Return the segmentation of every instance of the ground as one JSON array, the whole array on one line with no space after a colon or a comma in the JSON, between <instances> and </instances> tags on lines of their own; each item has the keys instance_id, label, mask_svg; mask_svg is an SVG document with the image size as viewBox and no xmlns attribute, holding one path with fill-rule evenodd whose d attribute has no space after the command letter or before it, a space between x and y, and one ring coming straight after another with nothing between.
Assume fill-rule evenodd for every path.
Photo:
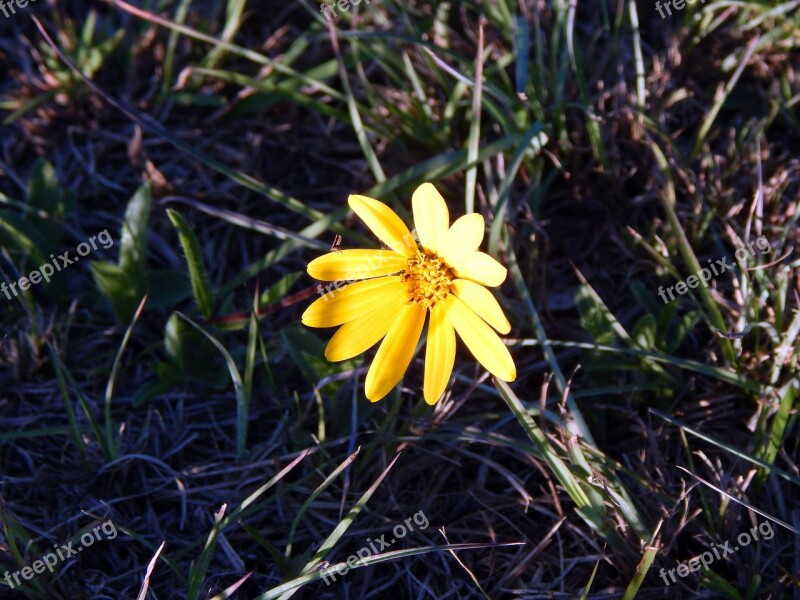
<instances>
[{"instance_id":1,"label":"ground","mask_svg":"<svg viewBox=\"0 0 800 600\"><path fill-rule=\"evenodd\" d=\"M800 109L800 3L703 1L693 3L522 1L420 3L395 0L335 4L335 10L297 1L237 0L4 2L0 38L0 598L578 598L790 598L800 589L798 433ZM447 201L451 218L477 211L487 223L482 248L508 268L507 280L493 291L512 326L504 340L516 364L516 381L496 381L460 343L446 394L432 407L422 399L425 347L419 347L399 387L377 403L365 399L365 377L376 350L343 362L328 362L323 351L334 330L306 328L300 317L319 293L306 265L332 249L379 248L381 244L347 206L350 193L378 198L411 224L411 194L423 182L432 182Z\"/></svg>"}]
</instances>

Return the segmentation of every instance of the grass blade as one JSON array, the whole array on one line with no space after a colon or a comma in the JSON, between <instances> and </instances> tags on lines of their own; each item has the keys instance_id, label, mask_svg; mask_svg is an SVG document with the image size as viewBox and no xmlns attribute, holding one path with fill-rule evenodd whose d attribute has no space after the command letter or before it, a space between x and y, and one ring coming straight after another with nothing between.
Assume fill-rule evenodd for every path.
<instances>
[{"instance_id":1,"label":"grass blade","mask_svg":"<svg viewBox=\"0 0 800 600\"><path fill-rule=\"evenodd\" d=\"M483 95L483 65L484 59L483 54L485 17L481 16L478 26L478 44L475 69L475 87L473 91L472 102L471 121L468 140L467 155L467 162L471 164L477 160L480 140L482 99ZM474 202L477 174L477 164L468 168L466 172L465 191L465 213L474 213Z\"/></svg>"},{"instance_id":2,"label":"grass blade","mask_svg":"<svg viewBox=\"0 0 800 600\"><path fill-rule=\"evenodd\" d=\"M187 322L209 339L224 357L234 386L234 392L236 397L237 411L236 444L236 454L239 461L245 457L248 420L249 399L246 394L241 376L235 362L230 354L224 346L212 335L202 327L184 314L176 312L178 316Z\"/></svg>"},{"instance_id":3,"label":"grass blade","mask_svg":"<svg viewBox=\"0 0 800 600\"><path fill-rule=\"evenodd\" d=\"M579 508L589 506L589 499L575 477L561 458L555 451L545 435L537 425L523 404L506 383L493 378L493 383L523 428L530 439L538 449L558 480L564 487L569 495Z\"/></svg>"},{"instance_id":4,"label":"grass blade","mask_svg":"<svg viewBox=\"0 0 800 600\"><path fill-rule=\"evenodd\" d=\"M664 193L658 195L672 231L678 242L678 250L692 273L699 273L701 269L699 262L691 246L675 210L676 204L676 195L668 161L662 151L655 142L650 142L651 148L661 169L664 180ZM698 291L709 314L709 319L714 327L722 331L727 331L723 317L708 288L704 286L698 286ZM721 347L727 361L732 364L736 364L736 356L729 340L724 338L718 338Z\"/></svg>"},{"instance_id":5,"label":"grass blade","mask_svg":"<svg viewBox=\"0 0 800 600\"><path fill-rule=\"evenodd\" d=\"M211 289L207 272L202 257L202 252L195 233L181 214L172 209L167 209L168 216L178 233L179 239L185 255L189 271L194 296L201 313L206 320L210 319L213 313L214 298Z\"/></svg>"},{"instance_id":6,"label":"grass blade","mask_svg":"<svg viewBox=\"0 0 800 600\"><path fill-rule=\"evenodd\" d=\"M658 551L658 547L649 546L645 550L635 572L634 576L629 583L621 600L634 600L649 570Z\"/></svg>"},{"instance_id":7,"label":"grass blade","mask_svg":"<svg viewBox=\"0 0 800 600\"><path fill-rule=\"evenodd\" d=\"M383 471L375 481L359 499L344 518L329 535L314 555L306 564L299 575L306 575L316 567L321 562L347 530L388 474L401 455L398 453L388 466ZM292 591L288 591L280 596L280 600L286 600L292 596L298 588L294 588ZM263 596L266 597L276 597L274 596Z\"/></svg>"},{"instance_id":8,"label":"grass blade","mask_svg":"<svg viewBox=\"0 0 800 600\"><path fill-rule=\"evenodd\" d=\"M131 337L133 330L141 315L147 300L147 296L144 296L137 309L131 322L126 331L115 358L106 388L105 395L105 409L104 407L106 445L110 452L107 460L115 460L119 455L119 443L114 443L113 432L113 424L111 412L111 408L114 392L114 386L121 364L122 355Z\"/></svg>"}]
</instances>

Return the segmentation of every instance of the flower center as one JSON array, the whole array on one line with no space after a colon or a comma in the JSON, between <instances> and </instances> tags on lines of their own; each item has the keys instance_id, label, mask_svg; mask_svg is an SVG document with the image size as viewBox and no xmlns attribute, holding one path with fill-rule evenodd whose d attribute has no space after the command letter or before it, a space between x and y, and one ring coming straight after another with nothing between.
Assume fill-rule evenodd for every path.
<instances>
[{"instance_id":1,"label":"flower center","mask_svg":"<svg viewBox=\"0 0 800 600\"><path fill-rule=\"evenodd\" d=\"M412 302L424 305L428 308L432 308L437 302L445 299L450 292L452 281L456 278L450 267L440 258L436 254L424 252L418 252L415 257L408 259L406 269L401 273L401 278L406 284Z\"/></svg>"}]
</instances>

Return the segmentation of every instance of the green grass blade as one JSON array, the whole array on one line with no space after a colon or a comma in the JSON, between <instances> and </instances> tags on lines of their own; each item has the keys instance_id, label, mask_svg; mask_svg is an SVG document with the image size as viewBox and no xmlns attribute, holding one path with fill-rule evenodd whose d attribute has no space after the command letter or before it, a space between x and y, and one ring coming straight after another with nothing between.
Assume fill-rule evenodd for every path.
<instances>
[{"instance_id":1,"label":"green grass blade","mask_svg":"<svg viewBox=\"0 0 800 600\"><path fill-rule=\"evenodd\" d=\"M717 597L723 598L727 600L744 600L742 596L737 590L725 577L721 576L712 570L708 570L701 575L701 585L716 593Z\"/></svg>"},{"instance_id":2,"label":"green grass blade","mask_svg":"<svg viewBox=\"0 0 800 600\"><path fill-rule=\"evenodd\" d=\"M589 499L575 477L561 458L555 451L549 441L530 415L523 404L506 383L493 378L493 383L529 437L550 467L553 473L579 508L589 506Z\"/></svg>"},{"instance_id":3,"label":"green grass blade","mask_svg":"<svg viewBox=\"0 0 800 600\"><path fill-rule=\"evenodd\" d=\"M174 30L170 32L163 63L163 71L161 91L162 96L167 96L174 80L174 76L175 54L179 37L179 33ZM182 25L186 18L192 0L181 0L176 10L175 17L177 24Z\"/></svg>"},{"instance_id":4,"label":"green grass blade","mask_svg":"<svg viewBox=\"0 0 800 600\"><path fill-rule=\"evenodd\" d=\"M373 483L359 499L344 518L334 529L325 540L317 551L306 564L300 572L300 576L306 575L312 571L327 555L333 547L349 528L352 523L370 499L374 493L388 474L401 455L397 454L394 458ZM280 595L280 600L288 600L299 588L295 588Z\"/></svg>"},{"instance_id":5,"label":"green grass blade","mask_svg":"<svg viewBox=\"0 0 800 600\"><path fill-rule=\"evenodd\" d=\"M789 381L778 393L779 401L778 409L772 420L772 426L766 444L761 453L761 456L766 463L772 465L777 457L778 453L784 446L784 437L792 412L795 407L795 401L798 395L798 380L794 379ZM762 482L765 480L769 470L762 469L759 478Z\"/></svg>"},{"instance_id":6,"label":"green grass blade","mask_svg":"<svg viewBox=\"0 0 800 600\"><path fill-rule=\"evenodd\" d=\"M109 460L115 460L119 455L119 444L114 441L113 424L111 410L114 393L114 385L121 366L121 359L131 337L133 330L143 311L148 296L144 296L131 322L128 327L115 357L105 392L105 402L104 411L106 447L110 450Z\"/></svg>"},{"instance_id":7,"label":"green grass blade","mask_svg":"<svg viewBox=\"0 0 800 600\"><path fill-rule=\"evenodd\" d=\"M520 270L516 256L510 245L507 250L509 273L518 292L531 318L531 323L537 338L541 344L543 352L552 372L559 391L564 393L567 388L566 381L538 313L528 292L528 288ZM571 393L567 393L566 399L570 414L581 436L592 446L596 446L594 439Z\"/></svg>"},{"instance_id":8,"label":"green grass blade","mask_svg":"<svg viewBox=\"0 0 800 600\"><path fill-rule=\"evenodd\" d=\"M253 62L270 68L293 79L297 79L325 94L329 94L335 97L340 96L340 92L326 85L320 81L307 77L303 73L289 67L281 61L273 60L262 54L210 36L184 25L170 21L153 13L145 11L122 0L103 0L106 2L143 20L157 25L199 41L206 43Z\"/></svg>"},{"instance_id":9,"label":"green grass blade","mask_svg":"<svg viewBox=\"0 0 800 600\"><path fill-rule=\"evenodd\" d=\"M591 574L589 580L586 585L583 592L578 600L587 600L589 593L600 563L598 560L595 564Z\"/></svg>"},{"instance_id":10,"label":"green grass blade","mask_svg":"<svg viewBox=\"0 0 800 600\"><path fill-rule=\"evenodd\" d=\"M275 188L265 185L253 177L230 167L193 147L179 139L151 117L142 115L133 109L125 106L98 87L92 80L79 70L71 60L58 48L42 25L34 18L40 32L53 50L66 65L90 88L112 106L145 129L162 137L181 151L228 177L233 181L266 197L314 221L321 219L325 216L322 212L306 207L305 204ZM119 4L126 4L118 0L112 0ZM333 228L335 232L342 233L339 229Z\"/></svg>"},{"instance_id":11,"label":"green grass blade","mask_svg":"<svg viewBox=\"0 0 800 600\"><path fill-rule=\"evenodd\" d=\"M719 440L700 431L656 409L648 409L651 413L668 422L682 429L696 437L725 450L726 451L753 464L757 465L766 471L771 472L797 485L800 485L800 478L769 463L757 457L742 451L730 444Z\"/></svg>"},{"instance_id":12,"label":"green grass blade","mask_svg":"<svg viewBox=\"0 0 800 600\"><path fill-rule=\"evenodd\" d=\"M223 355L233 383L236 400L237 409L236 446L236 453L237 459L241 460L245 457L247 436L249 399L246 394L241 376L235 362L230 354L224 346L212 335L202 327L184 314L177 312L175 313L204 335L219 351Z\"/></svg>"},{"instance_id":13,"label":"green grass blade","mask_svg":"<svg viewBox=\"0 0 800 600\"><path fill-rule=\"evenodd\" d=\"M640 110L644 109L646 104L645 85L645 73L638 14L635 0L629 0L628 5L628 12L631 24L633 40L633 44L636 72L636 89L637 105Z\"/></svg>"},{"instance_id":14,"label":"green grass blade","mask_svg":"<svg viewBox=\"0 0 800 600\"><path fill-rule=\"evenodd\" d=\"M224 27L219 41L229 45L235 37L241 25L246 0L228 0L226 6ZM224 56L227 49L217 43L204 59L203 64L205 67L214 68Z\"/></svg>"},{"instance_id":15,"label":"green grass blade","mask_svg":"<svg viewBox=\"0 0 800 600\"><path fill-rule=\"evenodd\" d=\"M637 567L633 577L626 588L622 600L633 600L636 596L649 570L658 551L657 547L650 546L646 548Z\"/></svg>"},{"instance_id":16,"label":"green grass blade","mask_svg":"<svg viewBox=\"0 0 800 600\"><path fill-rule=\"evenodd\" d=\"M223 505L220 511L214 514L214 524L207 539L200 556L197 561L192 567L190 572L188 589L186 595L187 600L195 600L199 597L200 590L213 557L224 516L226 505Z\"/></svg>"},{"instance_id":17,"label":"green grass blade","mask_svg":"<svg viewBox=\"0 0 800 600\"><path fill-rule=\"evenodd\" d=\"M295 533L301 519L307 510L325 489L327 489L330 485L356 458L360 451L360 447L339 465L334 470L312 493L304 502L298 510L288 534L288 542L285 553L286 558L290 557Z\"/></svg>"},{"instance_id":18,"label":"green grass blade","mask_svg":"<svg viewBox=\"0 0 800 600\"><path fill-rule=\"evenodd\" d=\"M75 413L72 406L69 393L65 379L64 372L65 368L58 354L53 346L48 343L48 349L54 369L59 391L62 397L69 424L70 430L78 448L81 454L85 454L85 447L79 426L78 426ZM96 436L99 431L99 427L90 420L90 425Z\"/></svg>"},{"instance_id":19,"label":"green grass blade","mask_svg":"<svg viewBox=\"0 0 800 600\"><path fill-rule=\"evenodd\" d=\"M761 37L757 36L751 40L747 47L738 66L722 90L709 110L698 132L692 149L689 158L691 161L695 158L720 111L726 100L733 90L737 83L752 55L760 38Z\"/></svg>"},{"instance_id":20,"label":"green grass blade","mask_svg":"<svg viewBox=\"0 0 800 600\"><path fill-rule=\"evenodd\" d=\"M691 471L677 464L677 468L686 473L698 481L734 502L738 504L791 531L797 535L800 535L800 530L777 518L736 497L722 489L701 478Z\"/></svg>"},{"instance_id":21,"label":"green grass blade","mask_svg":"<svg viewBox=\"0 0 800 600\"><path fill-rule=\"evenodd\" d=\"M673 234L678 239L678 248L691 273L699 273L701 268L678 217L676 211L676 195L668 161L662 151L655 142L651 142L650 146L661 170L664 181L664 193L658 195ZM724 319L709 289L701 285L697 289L709 314L709 318L713 326L722 331L727 331ZM729 340L724 338L718 338L721 347L727 361L732 364L736 364L736 356Z\"/></svg>"},{"instance_id":22,"label":"green grass blade","mask_svg":"<svg viewBox=\"0 0 800 600\"><path fill-rule=\"evenodd\" d=\"M471 164L477 162L481 128L481 115L483 92L483 68L484 60L483 51L485 18L479 21L478 42L475 71L475 86L473 90L472 101L471 120L467 145L467 162ZM466 172L465 191L465 213L474 213L474 200L477 176L477 165L468 168Z\"/></svg>"},{"instance_id":23,"label":"green grass blade","mask_svg":"<svg viewBox=\"0 0 800 600\"><path fill-rule=\"evenodd\" d=\"M312 450L304 450L297 455L291 462L274 476L266 483L251 494L233 511L224 518L221 530L223 530L232 523L237 521L249 511L247 510L259 508L256 501L265 493L281 480L301 462Z\"/></svg>"},{"instance_id":24,"label":"green grass blade","mask_svg":"<svg viewBox=\"0 0 800 600\"><path fill-rule=\"evenodd\" d=\"M333 23L329 21L328 28L332 47L338 63L340 78L345 95L348 110L353 128L360 146L376 180L380 182L385 181L386 177L375 152L368 138L350 83L349 78L340 49L336 31Z\"/></svg>"},{"instance_id":25,"label":"green grass blade","mask_svg":"<svg viewBox=\"0 0 800 600\"><path fill-rule=\"evenodd\" d=\"M276 484L298 464L304 459L308 451L302 453L265 484L245 499L239 507L226 516L224 504L219 513L215 513L214 523L198 560L191 569L187 594L187 600L196 600L214 554L218 535L229 525L239 519L242 514L253 502Z\"/></svg>"},{"instance_id":26,"label":"green grass blade","mask_svg":"<svg viewBox=\"0 0 800 600\"><path fill-rule=\"evenodd\" d=\"M499 242L506 220L507 208L511 191L518 172L524 159L531 153L538 155L549 139L543 130L544 126L540 123L534 123L522 136L519 145L513 155L505 173L501 184L497 202L494 208L494 216L490 230L488 248L490 254L497 255L499 248Z\"/></svg>"},{"instance_id":27,"label":"green grass blade","mask_svg":"<svg viewBox=\"0 0 800 600\"><path fill-rule=\"evenodd\" d=\"M208 275L202 257L202 252L195 233L181 214L172 209L167 209L168 217L177 231L182 248L183 248L189 270L193 293L199 309L206 320L210 319L213 313L214 298L209 282Z\"/></svg>"},{"instance_id":28,"label":"green grass blade","mask_svg":"<svg viewBox=\"0 0 800 600\"><path fill-rule=\"evenodd\" d=\"M753 380L724 368L707 365L699 362L675 357L656 352L650 352L629 348L622 348L600 344L564 341L548 340L547 344L554 347L579 348L592 351L616 353L648 358L654 361L666 363L678 368L696 372L730 384L754 394L760 394L763 386ZM537 346L542 345L539 340L526 339L517 341L519 346Z\"/></svg>"},{"instance_id":29,"label":"green grass blade","mask_svg":"<svg viewBox=\"0 0 800 600\"><path fill-rule=\"evenodd\" d=\"M422 555L434 552L483 549L507 546L524 545L524 542L511 542L509 543L491 544L471 543L440 545L391 551L359 559L351 569L359 568L403 558ZM348 562L332 565L295 578L258 596L253 600L272 600L276 598L288 598L301 588L307 584L324 578L333 574L341 568L348 567Z\"/></svg>"}]
</instances>

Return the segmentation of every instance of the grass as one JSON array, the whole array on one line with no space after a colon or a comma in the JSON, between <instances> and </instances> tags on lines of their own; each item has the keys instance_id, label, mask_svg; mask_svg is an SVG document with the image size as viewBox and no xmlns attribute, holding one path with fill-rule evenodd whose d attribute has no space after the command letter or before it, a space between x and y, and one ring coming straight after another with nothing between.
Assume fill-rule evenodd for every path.
<instances>
[{"instance_id":1,"label":"grass","mask_svg":"<svg viewBox=\"0 0 800 600\"><path fill-rule=\"evenodd\" d=\"M314 3L199 0L154 3L105 0L78 5L31 4L1 24L0 281L12 283L106 229L115 242L18 294L0 295L0 595L23 598L539 598L662 597L787 598L797 594L798 374L800 350L798 66L800 3L706 1L662 19L648 2L361 2L328 23ZM479 211L488 221L484 246L510 273L496 294L514 328L507 339L519 376L511 385L492 380L461 347L447 395L432 409L421 399L423 354L418 353L401 385L376 405L364 400L363 380L370 357L329 364L322 353L329 333L300 325L300 313L318 294L304 267L340 234L345 248L376 244L346 206L351 192L378 197L408 220L411 192L425 180L437 185L454 216ZM120 533L12 589L4 579L109 518ZM776 533L665 586L666 573L716 544L731 542L766 520ZM428 521L391 547L350 564L349 557L420 510ZM665 304L658 294L725 256L737 266ZM735 253L760 237L770 242L769 252ZM329 584L319 581L339 567L350 570Z\"/></svg>"}]
</instances>

